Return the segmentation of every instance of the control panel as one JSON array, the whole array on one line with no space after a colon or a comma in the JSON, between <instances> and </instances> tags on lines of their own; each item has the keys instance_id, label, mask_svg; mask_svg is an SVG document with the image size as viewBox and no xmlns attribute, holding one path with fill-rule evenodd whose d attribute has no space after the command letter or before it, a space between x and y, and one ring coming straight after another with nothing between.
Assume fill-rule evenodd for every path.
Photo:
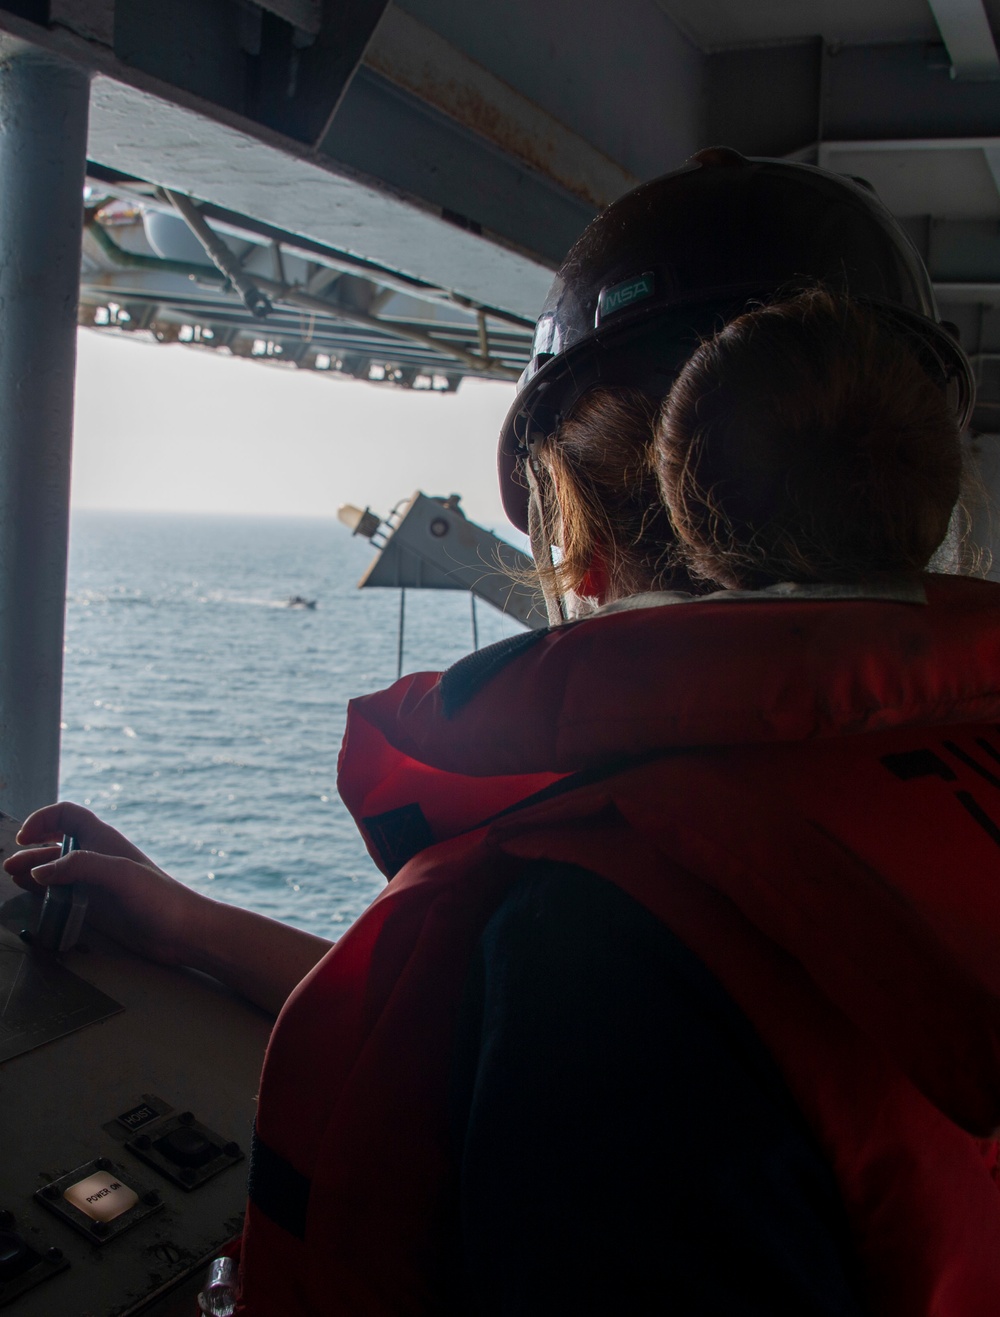
<instances>
[{"instance_id":1,"label":"control panel","mask_svg":"<svg viewBox=\"0 0 1000 1317\"><path fill-rule=\"evenodd\" d=\"M142 961L84 925L72 950L49 949L35 941L43 904L0 875L0 1081L3 1152L0 1161L0 1317L159 1317L195 1311L191 1297L209 1262L240 1231L246 1194L246 1160L260 1069L271 1023L268 1017L212 980L192 971L174 970Z\"/></svg>"}]
</instances>

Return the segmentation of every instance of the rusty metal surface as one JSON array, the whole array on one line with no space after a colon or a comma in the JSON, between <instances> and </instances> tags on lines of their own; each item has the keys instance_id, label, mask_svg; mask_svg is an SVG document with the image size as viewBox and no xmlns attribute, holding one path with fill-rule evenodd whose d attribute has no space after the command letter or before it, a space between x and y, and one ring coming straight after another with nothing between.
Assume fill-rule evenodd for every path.
<instances>
[{"instance_id":1,"label":"rusty metal surface","mask_svg":"<svg viewBox=\"0 0 1000 1317\"><path fill-rule=\"evenodd\" d=\"M636 177L403 10L390 5L365 53L364 63L390 81L449 116L594 207L601 208L639 182Z\"/></svg>"}]
</instances>

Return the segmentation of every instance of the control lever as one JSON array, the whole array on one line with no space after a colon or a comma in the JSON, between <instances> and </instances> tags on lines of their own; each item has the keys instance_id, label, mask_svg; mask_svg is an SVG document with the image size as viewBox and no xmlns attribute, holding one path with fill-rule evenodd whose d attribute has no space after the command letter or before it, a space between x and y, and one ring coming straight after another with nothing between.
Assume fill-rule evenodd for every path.
<instances>
[{"instance_id":1,"label":"control lever","mask_svg":"<svg viewBox=\"0 0 1000 1317\"><path fill-rule=\"evenodd\" d=\"M46 890L37 931L32 940L34 945L52 952L66 952L76 945L85 919L88 897L86 884L51 884ZM79 848L76 837L67 834L63 837L60 856L64 856Z\"/></svg>"}]
</instances>

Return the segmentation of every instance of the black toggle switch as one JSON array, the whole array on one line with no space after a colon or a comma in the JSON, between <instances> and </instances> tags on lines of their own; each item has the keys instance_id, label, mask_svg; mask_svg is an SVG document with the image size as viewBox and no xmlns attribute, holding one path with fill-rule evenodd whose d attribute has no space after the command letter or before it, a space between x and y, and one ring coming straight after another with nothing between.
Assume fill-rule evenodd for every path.
<instances>
[{"instance_id":1,"label":"black toggle switch","mask_svg":"<svg viewBox=\"0 0 1000 1317\"><path fill-rule=\"evenodd\" d=\"M180 1126L154 1141L153 1145L165 1158L177 1166L195 1168L201 1167L219 1155L220 1148L197 1130L189 1127Z\"/></svg>"},{"instance_id":2,"label":"black toggle switch","mask_svg":"<svg viewBox=\"0 0 1000 1317\"><path fill-rule=\"evenodd\" d=\"M0 1308L5 1308L20 1296L59 1272L65 1270L68 1265L61 1251L56 1248L45 1249L40 1253L30 1246L18 1231L14 1214L8 1209L0 1209Z\"/></svg>"},{"instance_id":3,"label":"black toggle switch","mask_svg":"<svg viewBox=\"0 0 1000 1317\"><path fill-rule=\"evenodd\" d=\"M204 1125L189 1109L162 1117L126 1143L128 1150L173 1183L186 1191L196 1189L218 1174L228 1169L244 1158L240 1145Z\"/></svg>"}]
</instances>

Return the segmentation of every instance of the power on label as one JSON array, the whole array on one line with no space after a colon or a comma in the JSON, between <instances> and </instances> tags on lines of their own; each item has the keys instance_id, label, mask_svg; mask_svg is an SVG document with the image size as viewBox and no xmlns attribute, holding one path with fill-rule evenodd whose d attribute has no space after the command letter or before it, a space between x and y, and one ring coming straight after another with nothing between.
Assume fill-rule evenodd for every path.
<instances>
[{"instance_id":1,"label":"power on label","mask_svg":"<svg viewBox=\"0 0 1000 1317\"><path fill-rule=\"evenodd\" d=\"M73 1206L95 1221L110 1222L137 1205L139 1200L135 1192L109 1172L98 1172L64 1190L63 1197Z\"/></svg>"}]
</instances>

